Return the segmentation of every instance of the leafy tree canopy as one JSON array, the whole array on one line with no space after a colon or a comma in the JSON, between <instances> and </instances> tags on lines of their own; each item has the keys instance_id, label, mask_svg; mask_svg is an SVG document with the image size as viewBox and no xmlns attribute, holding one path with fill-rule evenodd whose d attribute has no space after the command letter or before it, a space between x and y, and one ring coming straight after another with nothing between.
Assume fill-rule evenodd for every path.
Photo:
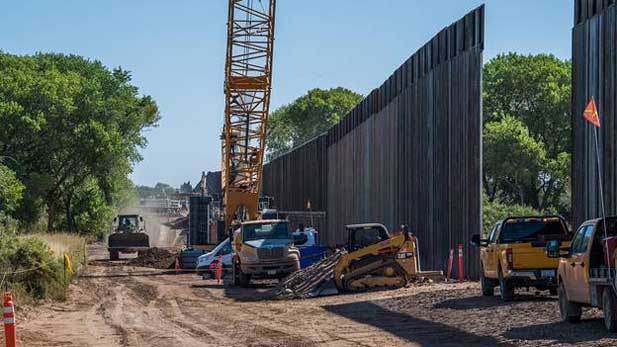
<instances>
[{"instance_id":1,"label":"leafy tree canopy","mask_svg":"<svg viewBox=\"0 0 617 347\"><path fill-rule=\"evenodd\" d=\"M97 61L92 61L73 55L39 53L32 56L18 56L0 52L0 125L0 155L9 155L17 161L11 166L26 187L25 202L21 214L24 223L34 223L44 206L47 214L47 226L49 230L60 228L76 230L76 217L84 212L74 209L105 209L117 202L120 189L127 186L127 175L131 172L133 164L141 160L139 149L148 144L142 131L157 125L159 114L157 105L151 97L139 95L137 87L132 86L130 73L120 68L110 70ZM93 188L102 199L87 199L93 195Z\"/></svg>"},{"instance_id":2,"label":"leafy tree canopy","mask_svg":"<svg viewBox=\"0 0 617 347\"><path fill-rule=\"evenodd\" d=\"M15 173L7 167L0 164L0 212L11 213L19 206L23 196L24 186L18 179Z\"/></svg>"},{"instance_id":3,"label":"leafy tree canopy","mask_svg":"<svg viewBox=\"0 0 617 347\"><path fill-rule=\"evenodd\" d=\"M483 99L485 120L484 131L484 186L490 202L500 195L504 202L527 205L539 210L553 209L566 215L569 210L569 174L571 146L570 102L571 98L571 61L562 61L551 55L522 55L512 53L495 57L485 65Z\"/></svg>"},{"instance_id":4,"label":"leafy tree canopy","mask_svg":"<svg viewBox=\"0 0 617 347\"><path fill-rule=\"evenodd\" d=\"M328 90L314 89L310 90L306 95L300 97L292 102L277 109L270 116L268 125L267 152L270 159L282 154L297 146L306 142L322 133L335 124L355 106L362 100L362 96L348 89L340 87Z\"/></svg>"},{"instance_id":5,"label":"leafy tree canopy","mask_svg":"<svg viewBox=\"0 0 617 347\"><path fill-rule=\"evenodd\" d=\"M168 184L158 182L154 187L144 186L137 186L136 189L138 194L140 198L144 199L151 198L168 198L172 196L177 190Z\"/></svg>"}]
</instances>

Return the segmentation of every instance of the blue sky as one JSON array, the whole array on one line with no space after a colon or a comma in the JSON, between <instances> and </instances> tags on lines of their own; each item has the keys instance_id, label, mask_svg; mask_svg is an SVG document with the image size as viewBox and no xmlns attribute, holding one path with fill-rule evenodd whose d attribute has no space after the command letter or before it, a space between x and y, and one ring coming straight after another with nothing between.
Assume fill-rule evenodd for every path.
<instances>
[{"instance_id":1,"label":"blue sky","mask_svg":"<svg viewBox=\"0 0 617 347\"><path fill-rule=\"evenodd\" d=\"M131 178L138 184L154 185L158 181L177 186L188 180L195 184L202 170L218 170L220 166L220 136L224 105L223 86L226 37L227 0L3 0L0 15L0 50L16 54L31 54L38 51L72 53L99 60L111 67L120 66L132 72L134 82L142 93L152 95L157 101L163 117L159 127L147 133L149 145L142 153L144 160L136 166ZM290 102L310 89L344 86L364 95L381 84L403 61L441 29L482 3L486 3L486 38L485 61L500 53L511 51L523 53L550 53L567 60L571 54L571 30L573 18L573 0L372 0L277 0L277 14L272 109Z\"/></svg>"}]
</instances>

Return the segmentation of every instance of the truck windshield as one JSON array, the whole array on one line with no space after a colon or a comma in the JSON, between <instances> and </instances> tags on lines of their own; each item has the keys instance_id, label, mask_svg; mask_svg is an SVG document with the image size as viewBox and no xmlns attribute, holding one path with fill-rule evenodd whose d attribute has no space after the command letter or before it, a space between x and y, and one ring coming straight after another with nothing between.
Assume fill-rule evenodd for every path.
<instances>
[{"instance_id":1,"label":"truck windshield","mask_svg":"<svg viewBox=\"0 0 617 347\"><path fill-rule=\"evenodd\" d=\"M242 225L243 233L243 239L246 241L262 239L290 239L289 224L290 223L282 222L279 223L250 224Z\"/></svg>"},{"instance_id":2,"label":"truck windshield","mask_svg":"<svg viewBox=\"0 0 617 347\"><path fill-rule=\"evenodd\" d=\"M119 229L122 230L132 230L136 229L137 225L137 216L120 216L119 221Z\"/></svg>"},{"instance_id":3,"label":"truck windshield","mask_svg":"<svg viewBox=\"0 0 617 347\"><path fill-rule=\"evenodd\" d=\"M511 220L507 220L502 229L499 239L501 243L528 242L538 240L541 236L547 239L563 237L568 233L560 219L555 218L547 219L535 219Z\"/></svg>"}]
</instances>

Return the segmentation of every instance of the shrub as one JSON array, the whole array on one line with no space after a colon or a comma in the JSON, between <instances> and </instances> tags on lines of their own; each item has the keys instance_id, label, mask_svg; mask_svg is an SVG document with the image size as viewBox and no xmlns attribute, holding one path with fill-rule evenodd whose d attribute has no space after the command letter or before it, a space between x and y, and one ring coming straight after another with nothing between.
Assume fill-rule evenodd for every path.
<instances>
[{"instance_id":1,"label":"shrub","mask_svg":"<svg viewBox=\"0 0 617 347\"><path fill-rule=\"evenodd\" d=\"M498 198L497 198L490 202L484 193L483 210L483 229L482 233L483 237L487 237L493 226L500 220L510 216L527 216L542 215L542 212L528 206L516 204L507 204L503 202Z\"/></svg>"},{"instance_id":2,"label":"shrub","mask_svg":"<svg viewBox=\"0 0 617 347\"><path fill-rule=\"evenodd\" d=\"M36 238L24 238L13 235L6 235L0 239L0 261L2 272L6 274L5 279L8 289L18 285L26 292L34 298L39 299L50 297L57 298L61 298L61 290L58 290L64 287L63 268L62 262L52 255L43 241Z\"/></svg>"},{"instance_id":3,"label":"shrub","mask_svg":"<svg viewBox=\"0 0 617 347\"><path fill-rule=\"evenodd\" d=\"M72 260L74 275L78 273L85 262L85 239L74 235L62 234L50 234L19 236L13 233L6 233L0 240L0 269L2 273L0 280L3 276L3 285L17 293L20 298L20 302L27 302L30 298L35 299L51 298L57 300L65 299L65 288L72 277L69 273L65 278L63 254L68 253Z\"/></svg>"}]
</instances>

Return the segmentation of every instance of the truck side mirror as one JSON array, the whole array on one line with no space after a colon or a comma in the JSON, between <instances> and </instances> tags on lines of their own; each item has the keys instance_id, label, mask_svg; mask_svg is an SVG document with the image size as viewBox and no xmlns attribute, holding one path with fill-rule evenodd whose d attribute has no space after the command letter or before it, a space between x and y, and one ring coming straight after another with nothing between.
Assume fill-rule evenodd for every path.
<instances>
[{"instance_id":1,"label":"truck side mirror","mask_svg":"<svg viewBox=\"0 0 617 347\"><path fill-rule=\"evenodd\" d=\"M480 234L474 234L471 239L470 244L475 247L486 247L488 243L488 240L481 239L481 238Z\"/></svg>"},{"instance_id":2,"label":"truck side mirror","mask_svg":"<svg viewBox=\"0 0 617 347\"><path fill-rule=\"evenodd\" d=\"M114 223L118 221L118 218L116 217L114 217L113 221Z\"/></svg>"},{"instance_id":3,"label":"truck side mirror","mask_svg":"<svg viewBox=\"0 0 617 347\"><path fill-rule=\"evenodd\" d=\"M547 257L552 258L559 258L563 255L561 255L561 250L564 250L559 246L561 245L560 241L556 240L551 240L546 244L545 251Z\"/></svg>"}]
</instances>

